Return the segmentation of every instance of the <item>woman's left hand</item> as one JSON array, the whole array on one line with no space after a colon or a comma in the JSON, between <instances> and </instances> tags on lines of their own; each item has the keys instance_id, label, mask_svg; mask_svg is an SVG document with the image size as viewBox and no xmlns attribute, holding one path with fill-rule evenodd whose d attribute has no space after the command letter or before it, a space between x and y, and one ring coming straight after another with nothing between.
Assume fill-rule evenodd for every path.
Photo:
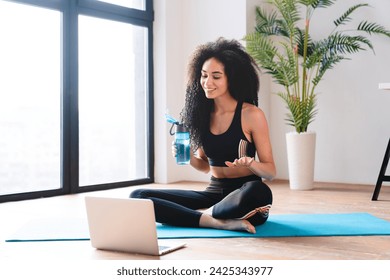
<instances>
[{"instance_id":1,"label":"woman's left hand","mask_svg":"<svg viewBox=\"0 0 390 280\"><path fill-rule=\"evenodd\" d=\"M254 157L242 157L238 159L236 159L232 162L228 161L225 161L225 164L229 167L234 167L232 168L239 167L245 167L249 168L254 160Z\"/></svg>"}]
</instances>

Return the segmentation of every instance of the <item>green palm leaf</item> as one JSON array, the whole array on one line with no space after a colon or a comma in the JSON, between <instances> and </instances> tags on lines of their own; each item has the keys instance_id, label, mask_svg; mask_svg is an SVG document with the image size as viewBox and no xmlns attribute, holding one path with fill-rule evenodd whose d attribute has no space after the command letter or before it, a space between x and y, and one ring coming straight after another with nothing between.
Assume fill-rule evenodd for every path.
<instances>
[{"instance_id":1,"label":"green palm leaf","mask_svg":"<svg viewBox=\"0 0 390 280\"><path fill-rule=\"evenodd\" d=\"M390 31L385 29L384 27L376 23L372 23L365 21L364 21L360 23L357 28L358 31L362 31L366 32L370 34L375 34L384 35L388 37L390 37Z\"/></svg>"},{"instance_id":2,"label":"green palm leaf","mask_svg":"<svg viewBox=\"0 0 390 280\"><path fill-rule=\"evenodd\" d=\"M288 33L285 29L285 26L278 20L277 16L277 12L275 11L268 13L259 7L257 7L256 10L256 26L255 28L256 32L265 36L279 35L288 37Z\"/></svg>"},{"instance_id":3,"label":"green palm leaf","mask_svg":"<svg viewBox=\"0 0 390 280\"><path fill-rule=\"evenodd\" d=\"M273 1L269 1L274 4L277 9L278 10L281 17L280 19L282 22L288 35L287 36L291 38L294 37L295 32L296 30L295 26L301 19L297 4L295 0L271 0Z\"/></svg>"},{"instance_id":4,"label":"green palm leaf","mask_svg":"<svg viewBox=\"0 0 390 280\"><path fill-rule=\"evenodd\" d=\"M340 17L334 21L334 23L336 27L350 21L351 19L350 15L356 10L362 7L368 6L368 4L359 4L351 7Z\"/></svg>"},{"instance_id":5,"label":"green palm leaf","mask_svg":"<svg viewBox=\"0 0 390 280\"><path fill-rule=\"evenodd\" d=\"M317 112L316 107L316 95L311 95L306 99L300 99L285 93L278 93L279 96L284 100L287 105L289 112L286 119L287 124L295 127L297 132L301 133L302 132L306 132L309 125L314 119Z\"/></svg>"},{"instance_id":6,"label":"green palm leaf","mask_svg":"<svg viewBox=\"0 0 390 280\"><path fill-rule=\"evenodd\" d=\"M302 1L297 1L306 6L313 6L311 7L315 9L318 8L325 8L330 6L334 4L335 2L336 1L328 0L300 0Z\"/></svg>"}]
</instances>

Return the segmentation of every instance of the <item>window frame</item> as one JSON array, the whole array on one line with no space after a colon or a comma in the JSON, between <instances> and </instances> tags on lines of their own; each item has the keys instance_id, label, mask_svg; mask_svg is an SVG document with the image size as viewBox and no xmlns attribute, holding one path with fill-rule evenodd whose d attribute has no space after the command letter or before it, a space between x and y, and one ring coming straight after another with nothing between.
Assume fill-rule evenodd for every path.
<instances>
[{"instance_id":1,"label":"window frame","mask_svg":"<svg viewBox=\"0 0 390 280\"><path fill-rule=\"evenodd\" d=\"M11 2L42 7L62 12L61 49L61 130L61 179L59 189L0 195L0 202L21 200L62 195L67 194L110 189L150 183L154 182L154 148L153 77L153 23L154 19L153 0L145 0L145 10L139 10L93 0L4 0ZM147 148L147 177L129 181L109 183L79 187L79 133L78 98L78 15L83 15L127 23L147 28L147 65L145 65L147 95L146 99L147 121Z\"/></svg>"}]
</instances>

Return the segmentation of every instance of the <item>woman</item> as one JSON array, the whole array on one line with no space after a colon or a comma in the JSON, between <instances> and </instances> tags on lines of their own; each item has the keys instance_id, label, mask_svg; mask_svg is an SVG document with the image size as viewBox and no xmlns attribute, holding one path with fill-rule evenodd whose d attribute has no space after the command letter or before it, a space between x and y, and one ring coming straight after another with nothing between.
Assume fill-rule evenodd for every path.
<instances>
[{"instance_id":1,"label":"woman","mask_svg":"<svg viewBox=\"0 0 390 280\"><path fill-rule=\"evenodd\" d=\"M199 46L195 51L189 63L185 106L181 114L183 124L190 130L192 150L196 152L191 156L190 163L195 169L212 175L209 186L203 191L181 190L169 189L165 190L143 189L135 190L130 196L134 198L148 198L154 202L156 218L158 222L179 226L200 227L234 230L241 230L255 233L255 226L265 222L268 216L269 206L272 202L272 194L268 186L262 182L262 178L270 180L275 176L276 170L272 153L267 122L263 112L257 106L259 85L258 68L253 60L238 41L221 39ZM246 218L248 210L254 210L253 203L257 203L257 219ZM242 199L242 193L247 193L251 202ZM177 150L173 144L173 155ZM237 201L237 197L243 201ZM256 152L258 160L255 159Z\"/></svg>"}]
</instances>

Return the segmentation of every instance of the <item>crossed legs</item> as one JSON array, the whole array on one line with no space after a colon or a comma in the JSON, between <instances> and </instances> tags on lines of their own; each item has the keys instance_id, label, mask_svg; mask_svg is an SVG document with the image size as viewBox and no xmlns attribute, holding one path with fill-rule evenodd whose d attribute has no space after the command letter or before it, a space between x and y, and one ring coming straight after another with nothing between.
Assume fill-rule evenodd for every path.
<instances>
[{"instance_id":1,"label":"crossed legs","mask_svg":"<svg viewBox=\"0 0 390 280\"><path fill-rule=\"evenodd\" d=\"M226 195L222 192L200 191L173 189L138 189L133 191L130 195L131 198L151 199L154 204L156 220L158 222L172 225L190 227L204 227L220 229L246 231L251 233L255 233L255 228L248 220L234 219L218 219L213 217L212 212L213 206L218 203L222 203ZM265 186L269 188L260 181L256 181Z\"/></svg>"}]
</instances>

